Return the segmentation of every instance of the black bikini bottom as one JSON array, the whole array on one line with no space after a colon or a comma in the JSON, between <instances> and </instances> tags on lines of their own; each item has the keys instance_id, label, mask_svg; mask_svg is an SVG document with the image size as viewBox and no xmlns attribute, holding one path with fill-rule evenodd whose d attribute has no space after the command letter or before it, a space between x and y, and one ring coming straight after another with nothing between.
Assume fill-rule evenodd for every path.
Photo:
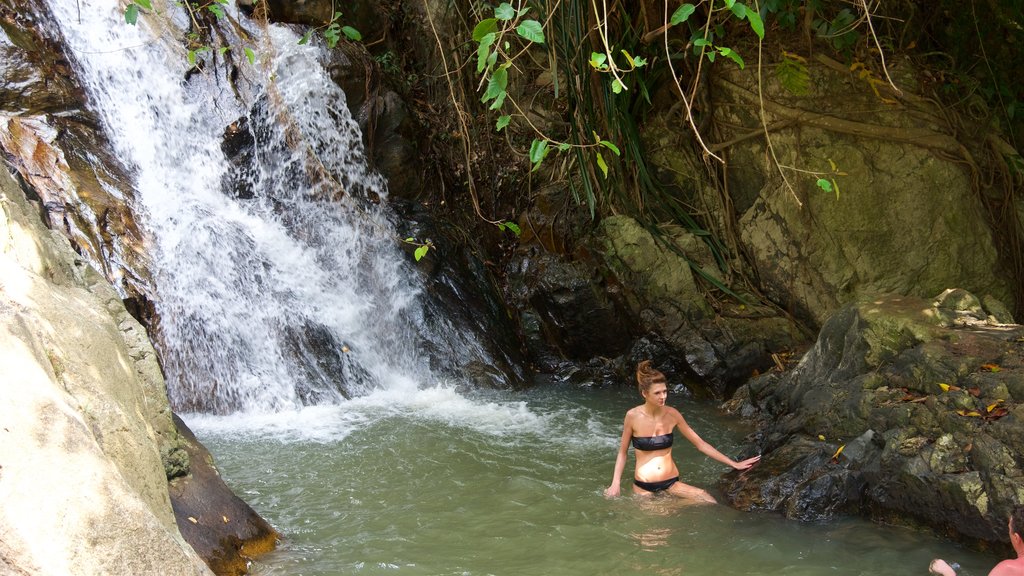
<instances>
[{"instance_id":1,"label":"black bikini bottom","mask_svg":"<svg viewBox=\"0 0 1024 576\"><path fill-rule=\"evenodd\" d=\"M649 492L656 492L663 491L668 489L679 480L678 476L672 478L655 482L646 482L638 480L634 480L634 484L638 487Z\"/></svg>"}]
</instances>

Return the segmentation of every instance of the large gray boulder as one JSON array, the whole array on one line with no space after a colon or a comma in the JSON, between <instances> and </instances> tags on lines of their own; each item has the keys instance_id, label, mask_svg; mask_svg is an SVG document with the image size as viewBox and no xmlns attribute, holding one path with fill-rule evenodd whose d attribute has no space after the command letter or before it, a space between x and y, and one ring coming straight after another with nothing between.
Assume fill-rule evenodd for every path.
<instances>
[{"instance_id":1,"label":"large gray boulder","mask_svg":"<svg viewBox=\"0 0 1024 576\"><path fill-rule=\"evenodd\" d=\"M953 285L985 297L986 293L1013 305L1012 275L997 251L998 239L983 202L984 195L969 167L982 159L974 158L930 101L914 97L914 78L903 69L896 78L906 95L899 100L885 90L885 83L873 83L824 58L806 63L810 88L799 96L785 89L773 74L765 74L760 92L757 74L744 70L716 80L716 117L727 127L722 140L736 142L728 150L727 176L741 240L767 295L819 327L840 306L874 294L898 294L927 298ZM770 150L763 135L763 125L770 126ZM816 186L818 178L828 182L829 192Z\"/></svg>"},{"instance_id":2,"label":"large gray boulder","mask_svg":"<svg viewBox=\"0 0 1024 576\"><path fill-rule=\"evenodd\" d=\"M0 376L0 500L1 568L19 574L145 574L198 575L211 573L178 532L169 499L164 461L178 450L178 436L173 424L160 370L144 329L127 312L118 296L102 276L76 256L63 236L49 231L41 223L38 207L30 205L6 169L0 171Z\"/></svg>"}]
</instances>

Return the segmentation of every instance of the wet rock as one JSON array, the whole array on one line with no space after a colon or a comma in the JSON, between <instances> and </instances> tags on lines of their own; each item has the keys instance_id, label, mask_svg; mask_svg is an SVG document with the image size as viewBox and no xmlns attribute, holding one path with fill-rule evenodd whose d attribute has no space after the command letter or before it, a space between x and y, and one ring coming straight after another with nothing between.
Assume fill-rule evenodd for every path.
<instances>
[{"instance_id":1,"label":"wet rock","mask_svg":"<svg viewBox=\"0 0 1024 576\"><path fill-rule=\"evenodd\" d=\"M88 110L83 91L60 42L56 26L49 15L37 13L45 7L31 3L21 3L16 9L0 9L0 146L31 195L39 198L49 225L65 234L81 254L112 283L122 296L130 298L146 294L150 288L149 263L144 248L142 235L128 206L133 196L131 179L103 134L95 114Z\"/></svg>"},{"instance_id":2,"label":"wet rock","mask_svg":"<svg viewBox=\"0 0 1024 576\"><path fill-rule=\"evenodd\" d=\"M951 290L932 300L883 296L843 307L823 326L817 342L792 371L755 378L741 389L735 410L757 416L763 421L752 439L763 453L765 465L729 483L725 491L738 507L772 509L800 518L826 517L838 511L870 510L878 518L902 517L974 540L1005 541L1005 517L1011 507L1024 501L1020 488L1024 433L1024 395L1018 385L1024 366L1024 326L991 325L972 294ZM825 460L821 454L844 447L839 456ZM837 465L847 470L836 478Z\"/></svg>"},{"instance_id":3,"label":"wet rock","mask_svg":"<svg viewBox=\"0 0 1024 576\"><path fill-rule=\"evenodd\" d=\"M182 437L191 463L188 474L174 479L169 484L171 502L178 527L183 537L218 576L240 576L248 573L248 563L253 557L274 550L280 535L242 500L233 494L220 477L211 456L184 423L175 414L174 419L178 432Z\"/></svg>"}]
</instances>

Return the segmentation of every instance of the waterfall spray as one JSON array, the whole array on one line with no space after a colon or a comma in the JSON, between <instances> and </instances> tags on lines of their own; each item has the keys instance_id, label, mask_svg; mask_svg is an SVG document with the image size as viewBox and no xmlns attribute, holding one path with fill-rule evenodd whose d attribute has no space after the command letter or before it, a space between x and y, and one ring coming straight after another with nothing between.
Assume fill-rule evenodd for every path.
<instances>
[{"instance_id":1,"label":"waterfall spray","mask_svg":"<svg viewBox=\"0 0 1024 576\"><path fill-rule=\"evenodd\" d=\"M344 94L319 64L319 48L298 44L299 37L287 28L274 26L252 31L261 38L256 61L241 76L246 90L227 90L212 68L195 75L174 37L188 20L169 4L157 27L141 17L137 26L126 25L117 0L48 0L93 106L101 118L118 154L134 173L140 206L134 207L148 235L156 288L155 301L160 320L158 344L175 410L220 412L281 410L309 404L329 403L379 387L410 386L433 378L415 342L425 337L417 276L399 251L387 207L367 200L387 197L385 181L367 168L359 130L346 105Z\"/></svg>"}]
</instances>

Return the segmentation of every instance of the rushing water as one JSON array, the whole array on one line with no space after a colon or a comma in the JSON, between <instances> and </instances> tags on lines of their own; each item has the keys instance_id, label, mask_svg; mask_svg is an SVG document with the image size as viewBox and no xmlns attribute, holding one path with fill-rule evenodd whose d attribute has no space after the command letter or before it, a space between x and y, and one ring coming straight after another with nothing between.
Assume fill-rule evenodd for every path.
<instances>
[{"instance_id":1,"label":"rushing water","mask_svg":"<svg viewBox=\"0 0 1024 576\"><path fill-rule=\"evenodd\" d=\"M125 26L117 0L47 0L117 153L135 174L140 203L137 209L150 243L161 323L160 347L174 407L223 415L193 413L185 418L215 455L225 479L285 536L280 549L253 566L258 575L418 574L433 575L749 574L921 574L932 555L955 557L978 574L995 559L965 552L923 534L852 520L815 524L789 522L770 514L743 514L722 506L687 506L675 499L605 499L623 412L636 394L551 388L521 394L475 391L439 384L416 341L443 341L461 356L479 357L471 336L451 325L431 331L421 312L422 289L398 250L387 211L359 198L387 196L385 183L365 168L359 136L340 91L319 66L320 52L286 28L271 27L256 48L260 62L242 74L240 99L210 74L188 75L174 29L187 21L171 3L161 4L174 17L152 28ZM683 407L696 429L727 453L735 453L741 433L703 404ZM723 468L684 445L676 450L685 481L712 489ZM250 137L252 149L240 159L226 156L220 145L229 124Z\"/></svg>"},{"instance_id":2,"label":"rushing water","mask_svg":"<svg viewBox=\"0 0 1024 576\"><path fill-rule=\"evenodd\" d=\"M688 575L925 575L928 561L937 555L956 559L974 574L984 574L997 561L919 532L852 519L812 524L789 521L775 514L738 512L726 506L687 506L672 497L606 499L601 493L610 480L623 412L635 402L635 392L545 388L526 393L459 393L449 387L401 392L378 392L341 405L266 416L260 419L193 415L187 419L216 457L225 480L285 535L279 550L257 561L253 573L260 576L369 575ZM679 405L694 429L725 452L735 454L745 430L719 416L712 405L686 403ZM725 469L681 440L673 451L685 481L712 490Z\"/></svg>"},{"instance_id":3,"label":"rushing water","mask_svg":"<svg viewBox=\"0 0 1024 576\"><path fill-rule=\"evenodd\" d=\"M170 2L154 3L168 16L145 14L136 26L125 25L118 0L48 0L93 106L100 115L120 159L132 169L140 202L135 211L147 233L157 295L154 299L160 320L158 343L175 409L226 412L294 409L303 405L333 403L368 390L420 380L429 372L420 342L450 341L466 360L486 360L471 339L452 329L440 336L423 318L423 294L416 272L398 250L401 243L386 206L375 202L388 196L384 180L367 168L360 134L342 92L321 65L322 50L299 42L296 32L279 26L251 30L257 62L244 64L232 91L212 60L203 72L189 72L178 29L188 18ZM244 23L248 20L229 5L232 16ZM225 147L225 132L238 134ZM241 59L241 45L230 47ZM232 157L223 148L239 148Z\"/></svg>"}]
</instances>

